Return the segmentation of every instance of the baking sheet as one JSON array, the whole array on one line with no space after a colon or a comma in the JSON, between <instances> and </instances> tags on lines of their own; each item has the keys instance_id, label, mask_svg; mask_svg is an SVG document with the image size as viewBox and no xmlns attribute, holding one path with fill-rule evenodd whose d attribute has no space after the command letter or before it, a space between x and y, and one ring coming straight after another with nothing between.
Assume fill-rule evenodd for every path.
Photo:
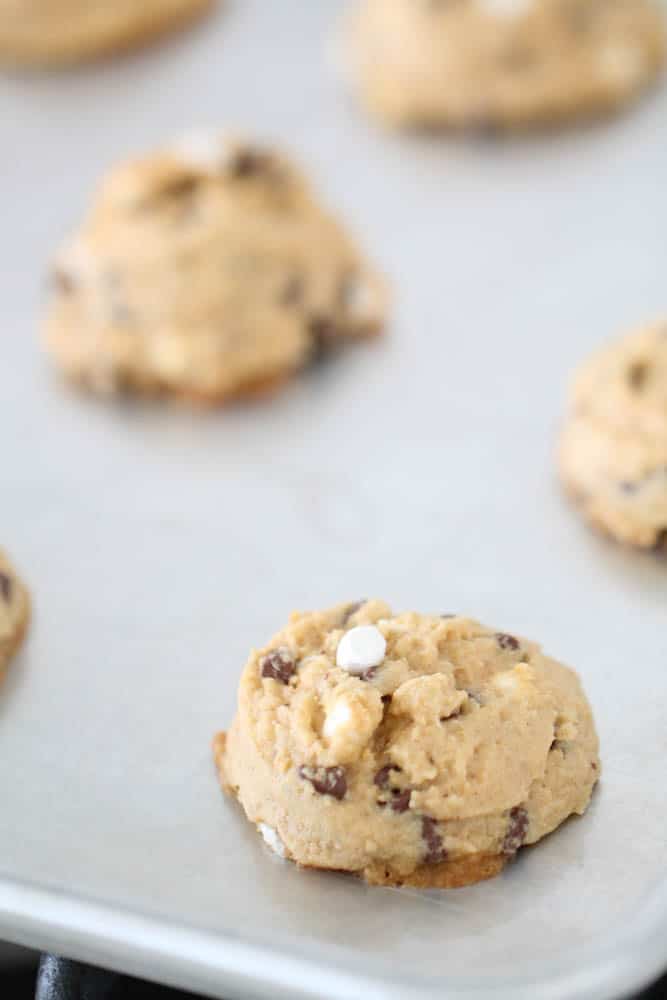
<instances>
[{"instance_id":1,"label":"baking sheet","mask_svg":"<svg viewBox=\"0 0 667 1000\"><path fill-rule=\"evenodd\" d=\"M129 59L67 74L3 76L0 86L2 150L0 510L3 541L34 590L35 616L29 643L0 692L0 935L222 996L357 997L614 997L636 987L667 964L665 648L666 565L593 538L562 499L554 479L552 452L567 374L580 358L613 332L665 313L667 89L663 87L626 117L589 129L507 143L387 135L363 119L331 70L326 55L339 3L238 0L192 33ZM236 681L250 646L263 643L295 607L308 609L373 594L401 609L466 612L500 628L530 636L580 671L596 712L602 742L603 780L587 818L571 822L491 883L444 894L372 889L341 876L303 872L270 856L235 807L217 789L209 752L210 736L232 719ZM192 126L209 123L237 127L288 146L396 286L390 335L306 376L269 403L208 413L87 400L60 385L35 339L50 252L80 216L95 178L110 163Z\"/></svg>"}]
</instances>

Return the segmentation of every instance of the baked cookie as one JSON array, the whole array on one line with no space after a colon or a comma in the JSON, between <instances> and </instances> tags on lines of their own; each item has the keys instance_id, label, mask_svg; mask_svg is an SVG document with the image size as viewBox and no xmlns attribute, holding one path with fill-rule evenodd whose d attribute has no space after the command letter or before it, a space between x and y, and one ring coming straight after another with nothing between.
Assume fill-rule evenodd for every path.
<instances>
[{"instance_id":1,"label":"baked cookie","mask_svg":"<svg viewBox=\"0 0 667 1000\"><path fill-rule=\"evenodd\" d=\"M4 552L0 548L0 680L3 675L10 659L20 645L26 630L29 618L29 599L27 591L20 581Z\"/></svg>"},{"instance_id":2,"label":"baked cookie","mask_svg":"<svg viewBox=\"0 0 667 1000\"><path fill-rule=\"evenodd\" d=\"M301 369L329 348L378 331L385 314L385 287L378 275L365 263L343 229L316 201L303 177L286 159L269 149L203 135L115 170L103 183L83 228L61 253L54 272L54 294L47 322L47 344L67 376L100 392L126 390L214 402L267 390Z\"/></svg>"},{"instance_id":3,"label":"baked cookie","mask_svg":"<svg viewBox=\"0 0 667 1000\"><path fill-rule=\"evenodd\" d=\"M596 353L580 370L573 381L568 412L561 438L559 460L562 479L567 489L593 524L618 540L643 548L667 550L667 321L636 332Z\"/></svg>"},{"instance_id":4,"label":"baked cookie","mask_svg":"<svg viewBox=\"0 0 667 1000\"><path fill-rule=\"evenodd\" d=\"M394 615L386 604L375 599L313 613L293 613L287 626L261 650L252 653L241 678L237 713L230 731L215 738L214 753L224 789L238 797L248 817L274 851L307 867L344 870L362 876L368 883L450 888L495 876L522 845L535 843L574 813L584 813L599 775L598 743L592 715L575 673L543 654L538 645L458 616Z\"/></svg>"},{"instance_id":5,"label":"baked cookie","mask_svg":"<svg viewBox=\"0 0 667 1000\"><path fill-rule=\"evenodd\" d=\"M390 125L514 128L594 115L622 105L654 80L665 58L664 19L655 0L391 0L364 0L350 33L352 71L367 109Z\"/></svg>"},{"instance_id":6,"label":"baked cookie","mask_svg":"<svg viewBox=\"0 0 667 1000\"><path fill-rule=\"evenodd\" d=\"M54 65L80 62L114 51L130 48L189 21L212 5L212 0L79 0L0 0L0 61L10 64Z\"/></svg>"}]
</instances>

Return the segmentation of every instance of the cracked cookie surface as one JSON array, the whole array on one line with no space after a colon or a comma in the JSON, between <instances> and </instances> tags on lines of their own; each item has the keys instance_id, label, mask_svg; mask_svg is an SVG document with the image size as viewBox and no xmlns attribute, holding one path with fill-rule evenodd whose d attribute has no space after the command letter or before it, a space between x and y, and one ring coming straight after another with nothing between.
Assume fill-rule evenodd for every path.
<instances>
[{"instance_id":1,"label":"cracked cookie surface","mask_svg":"<svg viewBox=\"0 0 667 1000\"><path fill-rule=\"evenodd\" d=\"M11 64L55 65L80 62L115 51L133 47L189 21L213 5L214 0L142 0L141 4L133 0L0 0L0 61Z\"/></svg>"},{"instance_id":2,"label":"cracked cookie surface","mask_svg":"<svg viewBox=\"0 0 667 1000\"><path fill-rule=\"evenodd\" d=\"M252 653L241 678L237 713L229 733L217 736L213 749L224 789L237 797L248 816L274 850L304 866L350 871L378 884L453 887L496 875L523 844L535 843L574 813L584 813L599 775L598 742L590 709L575 672L545 656L535 643L485 627L468 618L394 613L381 601L373 600L319 612L292 615L287 626L263 649ZM384 656L373 665L339 667L336 656L342 639L363 627L371 626L384 638Z\"/></svg>"},{"instance_id":3,"label":"cracked cookie surface","mask_svg":"<svg viewBox=\"0 0 667 1000\"><path fill-rule=\"evenodd\" d=\"M278 152L217 136L191 137L165 151L116 169L104 181L82 230L63 248L54 268L54 292L47 320L46 343L66 375L100 393L120 391L168 395L212 403L267 391L342 343L380 331L385 312L385 286L379 275L365 263L345 231L318 203L302 175Z\"/></svg>"},{"instance_id":4,"label":"cracked cookie surface","mask_svg":"<svg viewBox=\"0 0 667 1000\"><path fill-rule=\"evenodd\" d=\"M29 599L27 591L19 579L12 565L4 552L0 548L0 680L3 675L11 658L22 642L29 620Z\"/></svg>"},{"instance_id":5,"label":"cracked cookie surface","mask_svg":"<svg viewBox=\"0 0 667 1000\"><path fill-rule=\"evenodd\" d=\"M577 372L573 381L567 414L560 441L559 460L561 477L567 490L592 524L618 541L646 549L667 550L667 320L636 331L597 352Z\"/></svg>"},{"instance_id":6,"label":"cracked cookie surface","mask_svg":"<svg viewBox=\"0 0 667 1000\"><path fill-rule=\"evenodd\" d=\"M655 79L665 59L664 14L653 0L392 0L366 0L350 24L350 67L367 109L390 124L456 128L519 127L597 114L621 106Z\"/></svg>"}]
</instances>

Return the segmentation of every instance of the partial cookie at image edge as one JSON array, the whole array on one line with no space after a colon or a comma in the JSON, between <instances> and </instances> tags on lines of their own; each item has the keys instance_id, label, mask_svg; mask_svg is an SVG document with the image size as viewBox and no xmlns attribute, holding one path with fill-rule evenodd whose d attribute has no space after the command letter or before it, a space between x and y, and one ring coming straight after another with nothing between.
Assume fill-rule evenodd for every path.
<instances>
[{"instance_id":1,"label":"partial cookie at image edge","mask_svg":"<svg viewBox=\"0 0 667 1000\"><path fill-rule=\"evenodd\" d=\"M22 30L12 32L9 22L0 27L0 64L10 69L15 68L54 70L105 59L148 46L165 36L178 32L212 11L222 0L157 0L150 0L150 4L137 4L126 14L119 12L117 17L110 19L107 12L104 24L99 24L92 16L87 23L83 10L76 26L69 19L65 29L61 23L56 32L50 27L37 23L31 28L24 25Z\"/></svg>"}]
</instances>

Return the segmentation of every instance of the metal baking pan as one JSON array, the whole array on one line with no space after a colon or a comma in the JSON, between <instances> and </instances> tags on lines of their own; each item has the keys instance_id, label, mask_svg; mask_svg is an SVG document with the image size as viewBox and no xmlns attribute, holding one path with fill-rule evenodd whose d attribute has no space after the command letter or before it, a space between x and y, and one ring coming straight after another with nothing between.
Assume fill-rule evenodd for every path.
<instances>
[{"instance_id":1,"label":"metal baking pan","mask_svg":"<svg viewBox=\"0 0 667 1000\"><path fill-rule=\"evenodd\" d=\"M340 7L333 2L239 0L179 38L127 59L60 75L5 75L0 84L2 152L0 509L3 541L34 591L31 638L0 691L0 937L220 996L260 998L476 998L613 998L637 989L667 965L665 654L667 567L657 559L622 550L591 535L558 491L552 456L567 375L580 359L612 333L665 313L667 90L664 86L626 115L590 128L500 143L388 135L363 119L324 56ZM302 871L269 855L252 828L218 790L209 752L210 736L232 719L237 679L250 646L263 643L294 608L316 607L368 595L383 596L397 608L467 612L499 628L529 635L579 670L596 712L602 743L603 779L587 817L567 824L492 882L448 893L372 889L346 876ZM232 126L289 148L395 285L395 305L388 335L302 377L269 402L204 413L162 406L97 402L64 388L41 353L37 335L49 257L62 236L79 220L95 179L108 164L199 124Z\"/></svg>"}]
</instances>

